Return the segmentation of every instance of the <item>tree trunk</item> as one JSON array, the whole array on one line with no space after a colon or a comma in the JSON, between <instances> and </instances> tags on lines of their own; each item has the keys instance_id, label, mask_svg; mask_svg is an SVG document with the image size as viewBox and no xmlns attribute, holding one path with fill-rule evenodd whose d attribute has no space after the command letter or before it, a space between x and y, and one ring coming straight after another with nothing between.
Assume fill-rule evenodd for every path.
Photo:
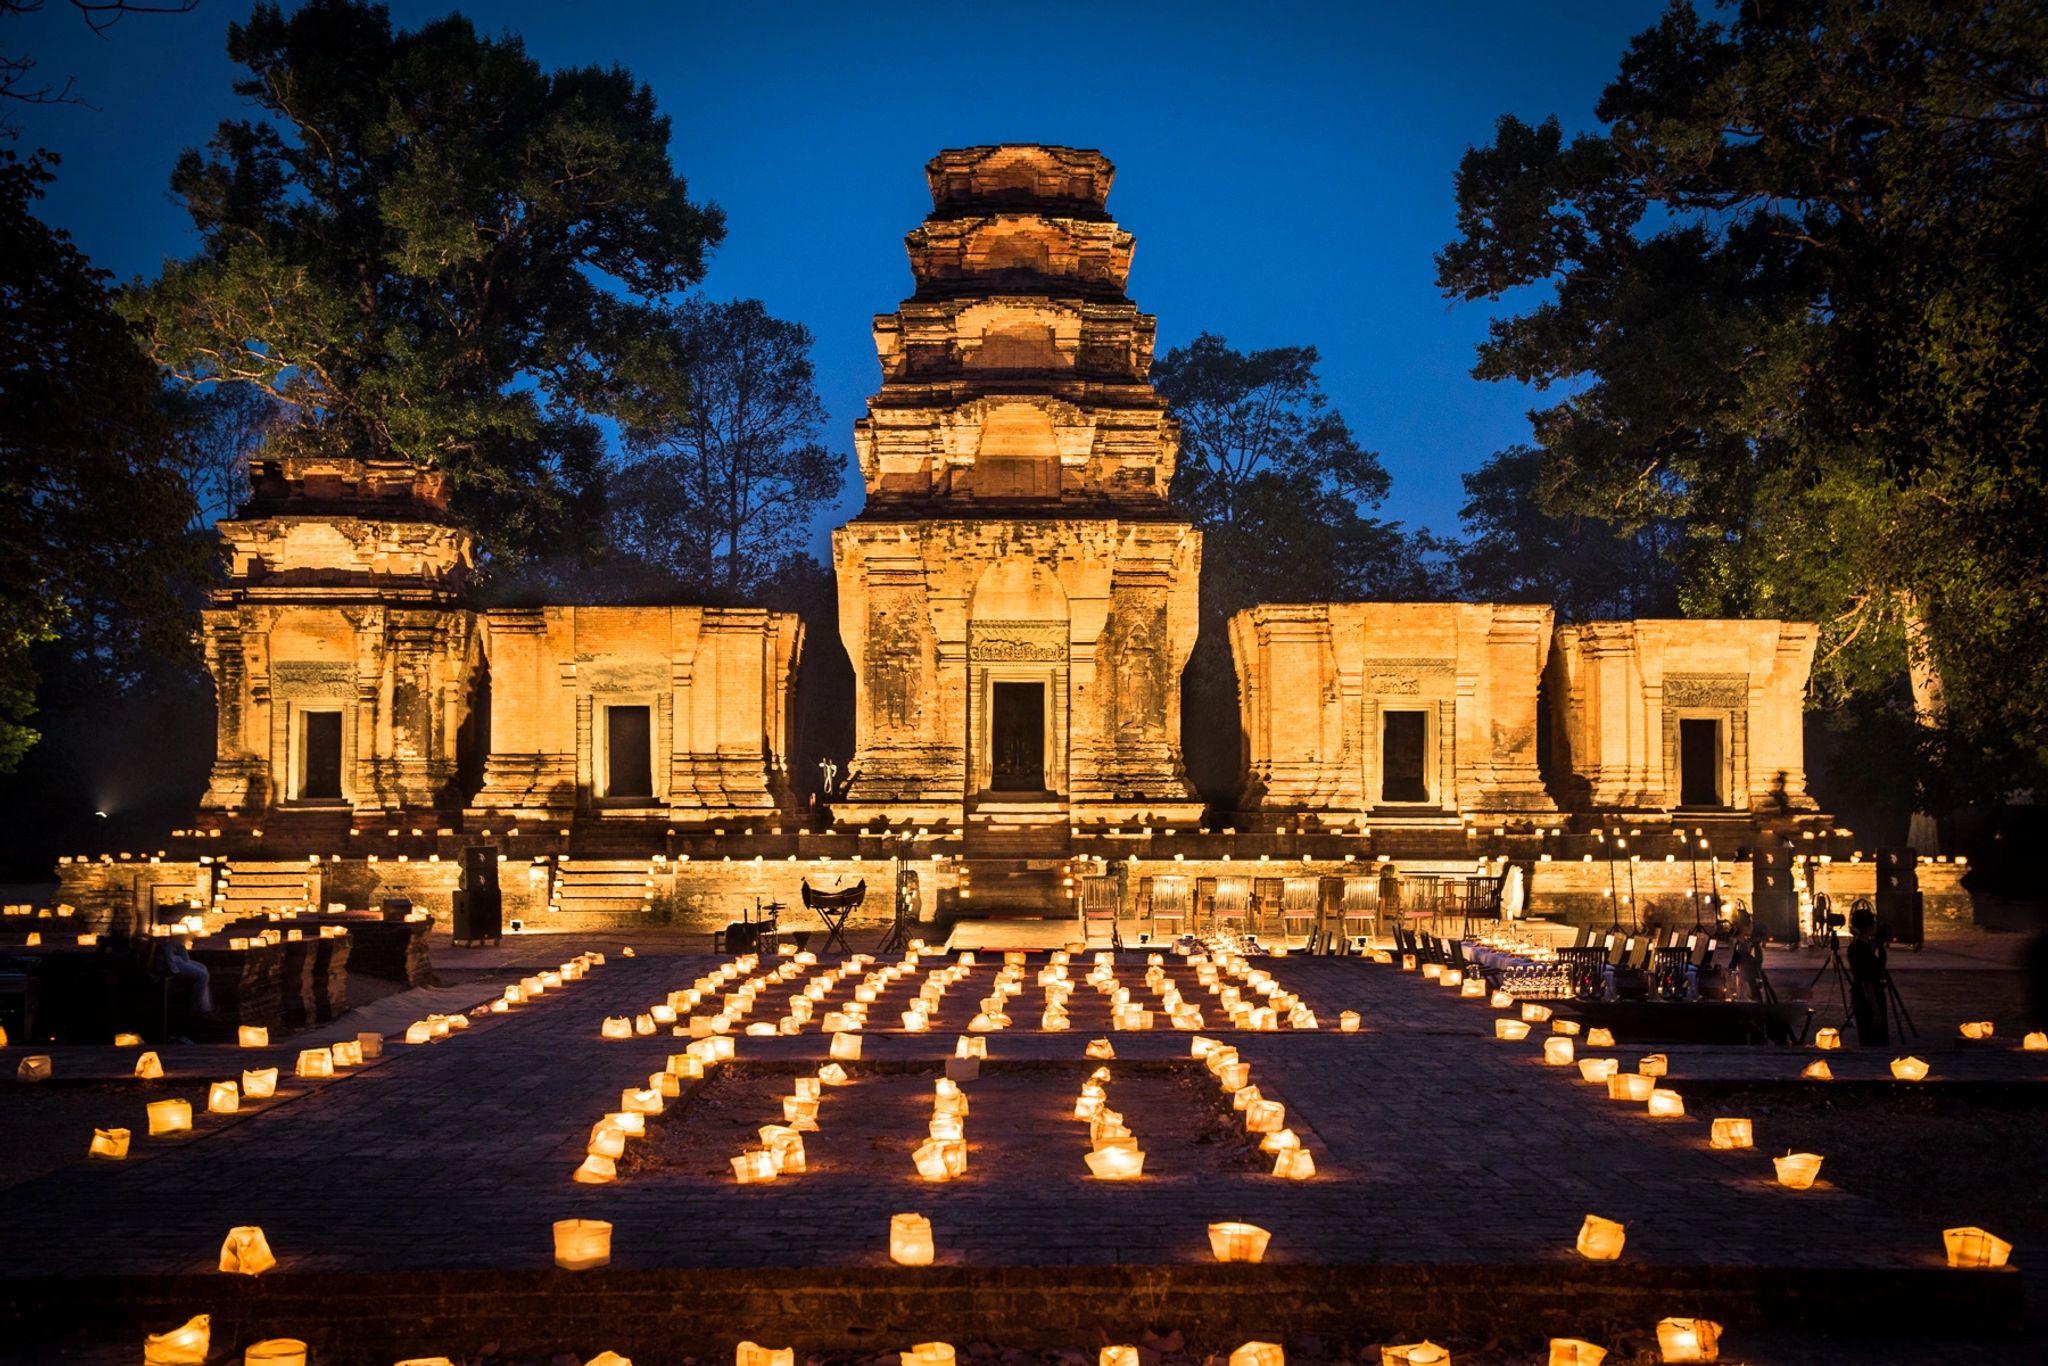
<instances>
[{"instance_id":1,"label":"tree trunk","mask_svg":"<svg viewBox=\"0 0 2048 1366\"><path fill-rule=\"evenodd\" d=\"M1930 628L1923 608L1914 592L1906 591L1899 596L1907 643L1909 681L1915 724L1925 735L1939 730L1946 720L1942 681L1932 648ZM1935 815L1916 809L1909 822L1908 843L1923 857L1941 853L1939 833Z\"/></svg>"}]
</instances>

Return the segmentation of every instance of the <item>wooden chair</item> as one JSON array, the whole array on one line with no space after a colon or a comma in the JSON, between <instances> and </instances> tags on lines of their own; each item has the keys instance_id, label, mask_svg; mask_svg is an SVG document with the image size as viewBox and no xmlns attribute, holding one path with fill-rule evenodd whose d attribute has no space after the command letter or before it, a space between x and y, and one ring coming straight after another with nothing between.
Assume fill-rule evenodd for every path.
<instances>
[{"instance_id":1,"label":"wooden chair","mask_svg":"<svg viewBox=\"0 0 2048 1366\"><path fill-rule=\"evenodd\" d=\"M1122 950L1119 917L1120 909L1117 896L1117 878L1110 876L1095 875L1082 878L1082 929L1084 942L1092 942L1094 932L1106 925L1112 950Z\"/></svg>"},{"instance_id":2,"label":"wooden chair","mask_svg":"<svg viewBox=\"0 0 2048 1366\"><path fill-rule=\"evenodd\" d=\"M1211 929L1222 933L1227 922L1235 922L1239 933L1249 932L1251 916L1251 879L1239 877L1218 877L1211 915Z\"/></svg>"},{"instance_id":3,"label":"wooden chair","mask_svg":"<svg viewBox=\"0 0 2048 1366\"><path fill-rule=\"evenodd\" d=\"M1184 932L1189 916L1191 890L1188 877L1180 875L1161 875L1151 878L1149 907L1152 932L1155 937L1175 937ZM1171 922L1171 936L1162 927L1162 922Z\"/></svg>"},{"instance_id":4,"label":"wooden chair","mask_svg":"<svg viewBox=\"0 0 2048 1366\"><path fill-rule=\"evenodd\" d=\"M1378 876L1348 876L1343 879L1339 910L1340 930L1346 945L1356 936L1362 933L1370 940L1377 938L1380 904Z\"/></svg>"},{"instance_id":5,"label":"wooden chair","mask_svg":"<svg viewBox=\"0 0 2048 1366\"><path fill-rule=\"evenodd\" d=\"M1282 943L1288 942L1297 935L1303 938L1307 949L1313 951L1321 934L1321 878L1311 877L1290 877L1283 880L1279 908Z\"/></svg>"}]
</instances>

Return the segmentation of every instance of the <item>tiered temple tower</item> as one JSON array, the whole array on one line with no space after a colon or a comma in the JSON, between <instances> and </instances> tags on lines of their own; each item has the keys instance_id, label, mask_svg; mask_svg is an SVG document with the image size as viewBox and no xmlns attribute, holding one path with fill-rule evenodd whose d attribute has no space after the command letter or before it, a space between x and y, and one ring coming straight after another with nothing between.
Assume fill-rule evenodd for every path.
<instances>
[{"instance_id":1,"label":"tiered temple tower","mask_svg":"<svg viewBox=\"0 0 2048 1366\"><path fill-rule=\"evenodd\" d=\"M1062 840L1074 824L1189 823L1200 813L1180 752L1180 678L1196 635L1200 534L1166 510L1179 430L1148 380L1156 325L1124 293L1134 240L1104 212L1114 168L1097 151L1008 145L941 152L926 167L935 209L907 238L916 293L873 325L885 380L855 432L868 505L834 537L841 630L856 673L856 744L847 792L834 810L841 823L952 827L976 838Z\"/></svg>"}]
</instances>

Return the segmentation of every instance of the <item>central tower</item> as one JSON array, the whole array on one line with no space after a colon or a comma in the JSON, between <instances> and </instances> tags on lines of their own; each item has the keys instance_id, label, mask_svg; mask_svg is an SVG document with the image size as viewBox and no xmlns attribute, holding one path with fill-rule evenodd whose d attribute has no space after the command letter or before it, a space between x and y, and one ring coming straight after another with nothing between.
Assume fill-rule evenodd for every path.
<instances>
[{"instance_id":1,"label":"central tower","mask_svg":"<svg viewBox=\"0 0 2048 1366\"><path fill-rule=\"evenodd\" d=\"M1062 840L1074 824L1189 824L1201 814L1180 754L1180 679L1196 634L1200 534L1166 509L1179 431L1148 379L1156 325L1124 293L1134 242L1104 211L1114 167L1098 151L1007 144L942 152L926 166L934 210L906 239L916 292L873 326L884 379L854 434L868 501L862 513L834 535L841 629L856 675L856 749L839 821L953 827L974 838L997 830Z\"/></svg>"}]
</instances>

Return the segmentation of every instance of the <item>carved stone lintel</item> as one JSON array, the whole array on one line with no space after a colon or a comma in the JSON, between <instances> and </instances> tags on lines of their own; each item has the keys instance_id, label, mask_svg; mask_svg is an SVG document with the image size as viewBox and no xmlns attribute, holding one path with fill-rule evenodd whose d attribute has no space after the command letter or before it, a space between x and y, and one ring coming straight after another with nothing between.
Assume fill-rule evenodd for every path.
<instances>
[{"instance_id":1,"label":"carved stone lintel","mask_svg":"<svg viewBox=\"0 0 2048 1366\"><path fill-rule=\"evenodd\" d=\"M1738 674L1677 673L1664 675L1662 695L1666 707L1725 707L1733 709L1745 708L1748 703L1748 686L1746 677Z\"/></svg>"}]
</instances>

